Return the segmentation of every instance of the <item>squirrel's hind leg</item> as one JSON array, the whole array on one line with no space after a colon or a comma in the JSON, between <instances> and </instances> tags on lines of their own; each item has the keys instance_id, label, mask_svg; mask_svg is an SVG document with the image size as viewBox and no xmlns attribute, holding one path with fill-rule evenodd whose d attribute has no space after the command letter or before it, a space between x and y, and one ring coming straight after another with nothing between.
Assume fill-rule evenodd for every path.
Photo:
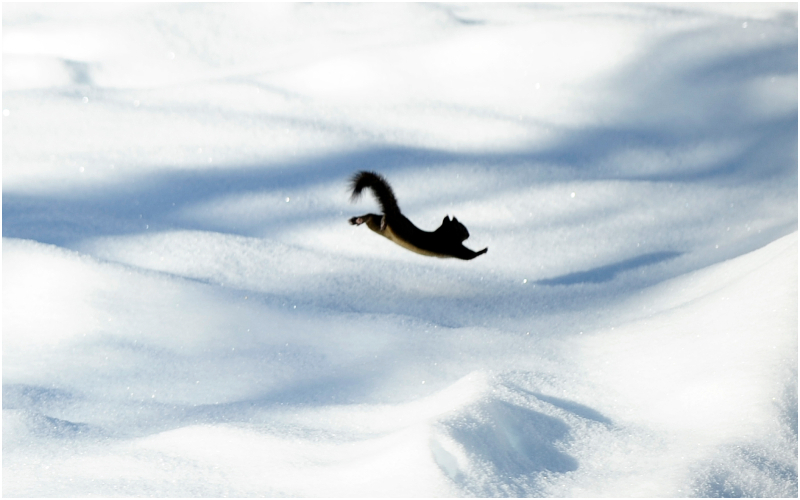
<instances>
[{"instance_id":1,"label":"squirrel's hind leg","mask_svg":"<svg viewBox=\"0 0 800 500\"><path fill-rule=\"evenodd\" d=\"M369 228L374 231L380 233L386 228L385 217L381 215L371 214L367 214L349 219L349 223L352 225L360 225L366 223Z\"/></svg>"},{"instance_id":2,"label":"squirrel's hind leg","mask_svg":"<svg viewBox=\"0 0 800 500\"><path fill-rule=\"evenodd\" d=\"M360 225L364 223L367 216L361 216L357 217L353 217L348 220L349 224L354 225Z\"/></svg>"}]
</instances>

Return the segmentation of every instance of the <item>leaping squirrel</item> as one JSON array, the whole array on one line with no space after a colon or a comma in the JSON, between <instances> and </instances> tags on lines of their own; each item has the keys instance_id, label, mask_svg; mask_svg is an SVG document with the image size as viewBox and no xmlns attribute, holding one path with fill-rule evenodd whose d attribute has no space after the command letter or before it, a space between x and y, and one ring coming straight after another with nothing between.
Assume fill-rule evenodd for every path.
<instances>
[{"instance_id":1,"label":"leaping squirrel","mask_svg":"<svg viewBox=\"0 0 800 500\"><path fill-rule=\"evenodd\" d=\"M349 219L349 224L358 225L366 223L369 229L407 249L423 255L443 258L452 257L469 260L487 252L488 247L476 252L465 247L462 242L470 236L467 228L454 217L445 216L440 227L432 232L424 231L418 228L401 213L391 187L384 177L374 172L360 171L351 178L352 193L351 201L358 200L364 188L370 188L380 204L383 215L367 214Z\"/></svg>"}]
</instances>

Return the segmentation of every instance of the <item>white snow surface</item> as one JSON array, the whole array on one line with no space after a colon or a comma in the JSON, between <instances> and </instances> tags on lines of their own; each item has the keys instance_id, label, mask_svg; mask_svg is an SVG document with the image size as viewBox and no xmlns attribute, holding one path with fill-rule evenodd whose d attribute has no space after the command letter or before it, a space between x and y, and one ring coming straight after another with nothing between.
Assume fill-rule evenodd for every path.
<instances>
[{"instance_id":1,"label":"white snow surface","mask_svg":"<svg viewBox=\"0 0 800 500\"><path fill-rule=\"evenodd\" d=\"M798 209L797 4L3 4L3 177L2 492L4 496L302 496L315 497L622 496L797 496ZM468 248L490 250L473 261L437 259L410 253L346 219L378 209L370 195L350 205L347 180L358 170L375 170L388 177L408 218L429 231L448 213L469 227Z\"/></svg>"}]
</instances>

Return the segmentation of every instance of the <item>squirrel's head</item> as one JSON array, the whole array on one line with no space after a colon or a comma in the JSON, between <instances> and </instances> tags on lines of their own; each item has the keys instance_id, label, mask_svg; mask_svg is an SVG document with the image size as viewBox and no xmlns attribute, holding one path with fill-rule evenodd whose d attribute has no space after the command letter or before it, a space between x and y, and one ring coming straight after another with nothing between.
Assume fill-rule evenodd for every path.
<instances>
[{"instance_id":1,"label":"squirrel's head","mask_svg":"<svg viewBox=\"0 0 800 500\"><path fill-rule=\"evenodd\" d=\"M448 239L458 240L456 241L462 242L469 237L469 233L466 227L462 224L454 216L451 220L449 216L445 216L440 227L435 231Z\"/></svg>"}]
</instances>

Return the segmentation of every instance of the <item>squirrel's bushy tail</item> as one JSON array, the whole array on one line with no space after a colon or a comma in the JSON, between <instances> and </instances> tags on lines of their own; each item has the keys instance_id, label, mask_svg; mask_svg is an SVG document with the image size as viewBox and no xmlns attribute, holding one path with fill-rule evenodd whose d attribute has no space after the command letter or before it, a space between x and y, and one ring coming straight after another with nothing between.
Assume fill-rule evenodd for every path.
<instances>
[{"instance_id":1,"label":"squirrel's bushy tail","mask_svg":"<svg viewBox=\"0 0 800 500\"><path fill-rule=\"evenodd\" d=\"M358 200L364 188L371 188L381 207L384 214L390 214L399 213L399 208L395 197L391 187L385 179L377 173L365 171L360 171L353 176L351 180L352 193L351 200Z\"/></svg>"}]
</instances>

